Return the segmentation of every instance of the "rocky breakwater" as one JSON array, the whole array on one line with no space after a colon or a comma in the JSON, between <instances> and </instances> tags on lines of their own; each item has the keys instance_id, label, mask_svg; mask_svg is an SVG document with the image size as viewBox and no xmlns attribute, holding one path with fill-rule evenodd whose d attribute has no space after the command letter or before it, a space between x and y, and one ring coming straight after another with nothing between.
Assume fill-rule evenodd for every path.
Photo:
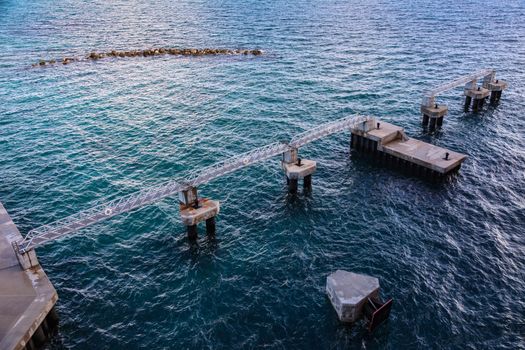
<instances>
[{"instance_id":1,"label":"rocky breakwater","mask_svg":"<svg viewBox=\"0 0 525 350\"><path fill-rule=\"evenodd\" d=\"M46 66L58 64L66 65L77 61L98 60L106 58L144 57L166 55L189 56L200 56L223 55L249 55L258 56L263 54L263 51L258 49L249 50L239 49L234 50L228 49L214 49L208 48L202 49L188 48L184 49L172 48L153 48L153 49L122 51L113 50L108 52L97 52L93 51L84 57L64 57L60 59L42 60L32 65L34 67Z\"/></svg>"}]
</instances>

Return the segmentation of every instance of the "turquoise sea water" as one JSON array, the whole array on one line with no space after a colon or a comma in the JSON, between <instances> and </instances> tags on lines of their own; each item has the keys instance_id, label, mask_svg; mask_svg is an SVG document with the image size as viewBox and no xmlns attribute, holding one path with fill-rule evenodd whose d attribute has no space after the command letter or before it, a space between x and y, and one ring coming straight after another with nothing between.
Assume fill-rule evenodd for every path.
<instances>
[{"instance_id":1,"label":"turquoise sea water","mask_svg":"<svg viewBox=\"0 0 525 350\"><path fill-rule=\"evenodd\" d=\"M88 228L78 235L38 249L40 261L58 291L61 329L49 349L191 348L412 349L525 349L525 120L525 3L521 1L299 1L78 1L0 1L0 198L22 232L87 208L97 200L116 197L182 175L190 171L352 113L370 114L406 128L408 135L469 155L458 176L439 186L377 166L349 151L349 134L335 135L301 148L301 156L319 161L311 195L288 196L278 157L213 181L199 189L202 195L222 201L221 213L217 218L217 239L211 242L202 235L197 247L188 244L174 198ZM350 328L340 324L324 292L326 275L339 268L378 276L384 295L396 299L390 321L370 337L361 326ZM439 98L450 107L442 131L432 135L424 134L419 124L419 105L423 90L482 67L496 67L498 77L510 82L499 106L476 114L462 112L462 89L455 89ZM38 60L83 55L91 51L142 49L161 46L180 47L260 48L266 53L259 57L159 57L112 59L36 69L29 67Z\"/></svg>"}]
</instances>

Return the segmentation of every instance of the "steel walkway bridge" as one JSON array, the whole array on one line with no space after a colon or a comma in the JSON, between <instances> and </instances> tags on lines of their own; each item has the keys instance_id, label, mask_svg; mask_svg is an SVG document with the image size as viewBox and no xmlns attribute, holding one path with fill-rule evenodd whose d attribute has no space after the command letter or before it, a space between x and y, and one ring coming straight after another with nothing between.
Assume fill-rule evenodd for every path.
<instances>
[{"instance_id":1,"label":"steel walkway bridge","mask_svg":"<svg viewBox=\"0 0 525 350\"><path fill-rule=\"evenodd\" d=\"M23 240L17 243L14 248L21 255L47 243L75 233L84 228L123 213L129 212L162 200L165 198L175 196L227 174L278 155L293 151L297 154L297 149L309 143L329 135L351 129L374 120L370 117L355 115L332 122L327 123L306 131L295 136L288 142L276 142L232 157L202 169L195 170L186 178L177 178L154 187L145 188L139 191L111 201L98 203L89 209L34 229L30 230Z\"/></svg>"},{"instance_id":2,"label":"steel walkway bridge","mask_svg":"<svg viewBox=\"0 0 525 350\"><path fill-rule=\"evenodd\" d=\"M483 78L483 87L487 88L488 84L494 80L496 72L494 69L481 69L481 70L462 76L452 81L442 84L435 88L424 93L424 96L422 102L422 106L433 106L435 103L435 97L439 94L452 89L466 84L465 88L470 89L475 87L478 79Z\"/></svg>"}]
</instances>

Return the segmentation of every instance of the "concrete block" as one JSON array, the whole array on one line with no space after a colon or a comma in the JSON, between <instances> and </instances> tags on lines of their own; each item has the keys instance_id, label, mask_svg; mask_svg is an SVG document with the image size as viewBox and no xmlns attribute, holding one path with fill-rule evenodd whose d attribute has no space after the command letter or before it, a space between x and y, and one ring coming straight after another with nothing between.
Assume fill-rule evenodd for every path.
<instances>
[{"instance_id":1,"label":"concrete block","mask_svg":"<svg viewBox=\"0 0 525 350\"><path fill-rule=\"evenodd\" d=\"M379 299L379 279L366 275L340 270L336 271L327 277L326 287L326 291L335 310L339 318L343 322L355 322L363 316L363 307L368 298L375 299Z\"/></svg>"},{"instance_id":2,"label":"concrete block","mask_svg":"<svg viewBox=\"0 0 525 350\"><path fill-rule=\"evenodd\" d=\"M283 163L282 165L288 179L302 179L307 176L313 174L316 170L316 161L304 159L301 159L301 165L297 165L297 163Z\"/></svg>"},{"instance_id":3,"label":"concrete block","mask_svg":"<svg viewBox=\"0 0 525 350\"><path fill-rule=\"evenodd\" d=\"M284 155L283 156L283 162L286 163L293 163L297 162L298 158L298 149L294 148L282 154Z\"/></svg>"},{"instance_id":4,"label":"concrete block","mask_svg":"<svg viewBox=\"0 0 525 350\"><path fill-rule=\"evenodd\" d=\"M490 92L488 89L483 88L479 88L479 90L477 89L468 89L464 90L464 95L472 98L473 99L478 100L489 96Z\"/></svg>"},{"instance_id":5,"label":"concrete block","mask_svg":"<svg viewBox=\"0 0 525 350\"><path fill-rule=\"evenodd\" d=\"M500 80L496 80L498 81L494 81L488 84L488 90L493 91L502 91L508 87L508 83L506 81Z\"/></svg>"},{"instance_id":6,"label":"concrete block","mask_svg":"<svg viewBox=\"0 0 525 350\"><path fill-rule=\"evenodd\" d=\"M439 105L427 106L421 105L421 113L430 117L431 118L438 118L443 116L447 114L448 112L448 107L445 105Z\"/></svg>"},{"instance_id":7,"label":"concrete block","mask_svg":"<svg viewBox=\"0 0 525 350\"><path fill-rule=\"evenodd\" d=\"M199 223L215 216L219 213L220 208L219 201L209 200L210 199L201 198L199 201L199 208L187 207L181 206L180 213L181 219L184 225L189 226L195 225Z\"/></svg>"},{"instance_id":8,"label":"concrete block","mask_svg":"<svg viewBox=\"0 0 525 350\"><path fill-rule=\"evenodd\" d=\"M191 206L196 202L197 198L197 188L195 187L190 187L189 189L179 192L179 201L182 205L187 206Z\"/></svg>"},{"instance_id":9,"label":"concrete block","mask_svg":"<svg viewBox=\"0 0 525 350\"><path fill-rule=\"evenodd\" d=\"M360 123L353 129L360 131L364 133L368 132L377 128L376 123L376 119L374 118L372 118L368 120Z\"/></svg>"}]
</instances>

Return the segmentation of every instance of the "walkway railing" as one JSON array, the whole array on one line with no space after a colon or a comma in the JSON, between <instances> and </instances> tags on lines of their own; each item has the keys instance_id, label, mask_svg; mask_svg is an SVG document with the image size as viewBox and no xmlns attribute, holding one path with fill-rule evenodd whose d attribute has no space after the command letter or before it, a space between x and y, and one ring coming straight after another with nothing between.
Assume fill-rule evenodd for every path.
<instances>
[{"instance_id":1,"label":"walkway railing","mask_svg":"<svg viewBox=\"0 0 525 350\"><path fill-rule=\"evenodd\" d=\"M355 115L332 122L324 124L299 134L291 139L289 143L279 142L270 144L235 156L207 167L193 172L185 179L176 179L154 187L150 187L117 199L108 202L97 204L91 208L65 218L31 230L22 241L18 243L19 253L25 253L34 248L73 233L93 224L106 220L116 215L131 211L175 195L182 191L211 181L219 177L237 170L286 152L292 149L296 149L309 143L332 134L351 129L371 119L371 117Z\"/></svg>"}]
</instances>

